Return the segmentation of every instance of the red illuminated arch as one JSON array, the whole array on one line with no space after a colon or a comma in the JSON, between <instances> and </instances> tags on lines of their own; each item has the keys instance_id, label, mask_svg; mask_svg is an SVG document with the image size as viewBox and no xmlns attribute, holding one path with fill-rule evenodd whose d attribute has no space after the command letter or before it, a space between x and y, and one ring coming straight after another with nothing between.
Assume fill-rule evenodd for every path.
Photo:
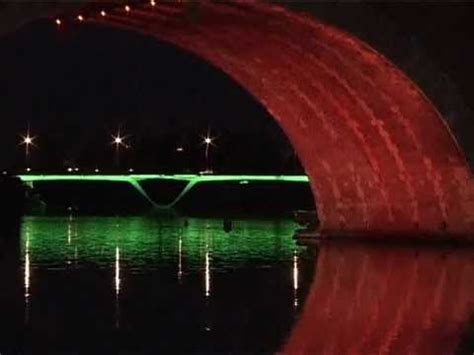
<instances>
[{"instance_id":1,"label":"red illuminated arch","mask_svg":"<svg viewBox=\"0 0 474 355\"><path fill-rule=\"evenodd\" d=\"M474 184L463 155L439 113L415 85L380 54L357 39L337 29L281 7L261 2L235 2L220 4L203 0L194 16L190 16L182 2L164 3L135 7L129 11L119 8L88 20L146 34L172 43L196 54L227 73L258 99L281 125L293 144L311 181L321 223L321 231L328 234L355 233L393 234L414 233L470 235L474 230Z\"/></svg>"}]
</instances>

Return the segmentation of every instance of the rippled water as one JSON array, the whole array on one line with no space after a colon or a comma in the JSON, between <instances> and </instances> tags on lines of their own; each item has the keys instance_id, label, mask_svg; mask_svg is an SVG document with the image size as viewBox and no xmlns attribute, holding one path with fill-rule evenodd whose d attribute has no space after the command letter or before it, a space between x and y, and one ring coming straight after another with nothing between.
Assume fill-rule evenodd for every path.
<instances>
[{"instance_id":1,"label":"rippled water","mask_svg":"<svg viewBox=\"0 0 474 355\"><path fill-rule=\"evenodd\" d=\"M18 314L24 325L21 336L17 341L25 352L46 348L48 352L127 353L190 352L209 353L273 352L278 350L284 339L288 337L312 278L314 262L311 250L297 245L292 238L295 226L291 221L282 220L272 221L247 220L235 221L229 234L223 230L223 221L207 219L155 219L144 217L26 217L21 228L21 248L22 314Z\"/></svg>"},{"instance_id":2,"label":"rippled water","mask_svg":"<svg viewBox=\"0 0 474 355\"><path fill-rule=\"evenodd\" d=\"M94 354L223 353L243 354L280 352L290 354L399 354L434 355L474 353L474 248L470 246L351 242L347 241L320 241L311 247L298 246L292 238L295 226L291 221L245 220L234 222L232 231L225 233L221 219L161 219L142 217L107 218L103 217L27 217L15 238L4 239L0 253L0 354Z\"/></svg>"}]
</instances>

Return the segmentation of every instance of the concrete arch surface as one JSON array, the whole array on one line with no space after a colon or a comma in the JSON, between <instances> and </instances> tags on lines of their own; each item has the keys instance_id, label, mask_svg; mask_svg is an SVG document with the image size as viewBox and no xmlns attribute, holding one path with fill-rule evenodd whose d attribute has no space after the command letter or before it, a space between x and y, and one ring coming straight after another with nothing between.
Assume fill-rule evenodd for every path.
<instances>
[{"instance_id":1,"label":"concrete arch surface","mask_svg":"<svg viewBox=\"0 0 474 355\"><path fill-rule=\"evenodd\" d=\"M283 128L294 146L310 179L321 223L321 233L328 235L355 234L389 235L472 235L474 230L474 181L464 156L449 128L437 110L412 81L380 54L355 37L303 14L275 5L258 1L234 1L225 3L202 1L190 7L183 2L159 2L134 6L127 12L123 6L108 10L106 16L87 16L86 21L133 31L169 42L204 59L226 73L263 104Z\"/></svg>"},{"instance_id":2,"label":"concrete arch surface","mask_svg":"<svg viewBox=\"0 0 474 355\"><path fill-rule=\"evenodd\" d=\"M134 8L129 12L119 8L91 21L149 35L172 43L203 58L225 72L258 99L280 124L292 142L310 179L321 222L321 232L325 234L399 234L469 234L474 230L473 185L472 176L463 154L439 113L413 82L381 55L354 37L335 28L279 6L261 2L241 2L219 3L203 1L192 16L182 3L164 3Z\"/></svg>"}]
</instances>

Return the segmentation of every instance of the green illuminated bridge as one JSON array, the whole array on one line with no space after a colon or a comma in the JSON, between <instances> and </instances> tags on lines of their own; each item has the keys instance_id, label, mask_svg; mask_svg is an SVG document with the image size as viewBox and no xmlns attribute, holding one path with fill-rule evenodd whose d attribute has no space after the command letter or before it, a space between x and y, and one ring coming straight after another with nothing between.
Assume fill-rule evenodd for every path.
<instances>
[{"instance_id":1,"label":"green illuminated bridge","mask_svg":"<svg viewBox=\"0 0 474 355\"><path fill-rule=\"evenodd\" d=\"M70 174L68 175L23 175L17 176L31 188L48 201L48 196L56 195L55 200L66 199L98 199L108 191L108 198L114 195L116 201L124 204L130 202L128 196L118 199L116 195L129 196L135 195L131 200L139 198L157 209L171 209L183 205L192 200L199 200L201 205L217 198L225 198L228 204L233 204L236 195L240 197L247 194L254 203L261 203L264 199L268 203L275 202L279 194L281 200L287 199L284 192L290 195L300 194L305 196L305 200L312 199L307 176L295 175L176 175L96 175L82 175Z\"/></svg>"}]
</instances>

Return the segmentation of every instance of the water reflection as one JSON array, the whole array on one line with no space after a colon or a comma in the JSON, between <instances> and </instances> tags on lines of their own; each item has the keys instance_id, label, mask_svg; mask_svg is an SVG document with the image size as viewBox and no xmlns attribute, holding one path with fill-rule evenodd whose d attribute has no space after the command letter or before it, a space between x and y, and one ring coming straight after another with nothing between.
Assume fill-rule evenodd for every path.
<instances>
[{"instance_id":1,"label":"water reflection","mask_svg":"<svg viewBox=\"0 0 474 355\"><path fill-rule=\"evenodd\" d=\"M181 282L182 274L183 274L182 265L182 237L180 233L178 243L178 274L177 272L178 281Z\"/></svg>"},{"instance_id":2,"label":"water reflection","mask_svg":"<svg viewBox=\"0 0 474 355\"><path fill-rule=\"evenodd\" d=\"M209 254L209 261L214 258L218 260L217 268L235 267L235 264L241 265L250 260L263 261L278 261L291 259L296 243L291 239L296 226L290 221L235 221L235 231L229 234L222 230L222 220L187 219L187 226L183 229L181 220L157 220L139 217L80 217L72 218L50 217L26 217L22 227L22 239L25 244L28 230L32 231L29 238L30 248L29 252L35 255L35 262L39 265L60 267L63 262L67 263L69 247L74 248L74 258L80 262L97 263L102 266L108 264L111 258L115 263L116 255L116 248L120 248L120 254L126 254L126 262L137 270L141 268L147 269L157 267L150 260L171 263L177 260L178 276L184 276L185 272L198 271L205 262L205 254ZM122 236L117 240L116 234Z\"/></svg>"},{"instance_id":3,"label":"water reflection","mask_svg":"<svg viewBox=\"0 0 474 355\"><path fill-rule=\"evenodd\" d=\"M281 341L289 331L297 313L294 303L303 300L310 283L313 267L312 256L307 248L298 246L292 238L295 226L291 221L234 221L231 233L223 231L222 220L189 219L184 224L182 220L138 217L70 217L25 217L21 230L22 265L24 280L24 294L22 305L28 318L28 332L19 331L24 353L34 348L47 353L52 346L60 352L108 353L127 350L132 353L161 352L234 352L277 351ZM75 340L79 333L86 342Z\"/></svg>"},{"instance_id":4,"label":"water reflection","mask_svg":"<svg viewBox=\"0 0 474 355\"><path fill-rule=\"evenodd\" d=\"M118 246L116 247L115 256L115 290L117 297L120 293L120 250Z\"/></svg>"},{"instance_id":5,"label":"water reflection","mask_svg":"<svg viewBox=\"0 0 474 355\"><path fill-rule=\"evenodd\" d=\"M356 243L324 243L312 248L298 246L292 238L295 226L290 221L236 221L230 234L222 230L222 220L162 220L147 218L25 218L21 233L22 259L22 272L15 281L20 290L8 297L0 293L0 299L18 299L22 310L15 315L23 325L23 308L28 331L16 331L25 353L32 349L45 354L53 347L60 353L196 353L267 353L279 351L292 354L472 354L472 331L468 327L468 320L474 310L474 248L380 245ZM74 268L67 264L74 249ZM2 311L13 307L1 303Z\"/></svg>"},{"instance_id":6,"label":"water reflection","mask_svg":"<svg viewBox=\"0 0 474 355\"><path fill-rule=\"evenodd\" d=\"M338 244L324 243L320 247L317 263L317 276L312 284L301 315L284 348L285 353L296 354L452 354L456 352L463 334L468 328L468 320L474 310L474 248L386 246L348 243Z\"/></svg>"},{"instance_id":7,"label":"water reflection","mask_svg":"<svg viewBox=\"0 0 474 355\"><path fill-rule=\"evenodd\" d=\"M211 280L210 269L210 264L209 249L208 245L206 245L205 262L205 296L208 297L210 296L210 284Z\"/></svg>"},{"instance_id":8,"label":"water reflection","mask_svg":"<svg viewBox=\"0 0 474 355\"><path fill-rule=\"evenodd\" d=\"M293 279L294 299L294 306L297 307L298 305L298 257L296 249L294 252L293 259Z\"/></svg>"},{"instance_id":9,"label":"water reflection","mask_svg":"<svg viewBox=\"0 0 474 355\"><path fill-rule=\"evenodd\" d=\"M115 314L115 324L116 328L120 328L120 298L119 300L121 283L120 274L120 250L118 246L116 247L115 256L115 305L116 309Z\"/></svg>"},{"instance_id":10,"label":"water reflection","mask_svg":"<svg viewBox=\"0 0 474 355\"><path fill-rule=\"evenodd\" d=\"M25 234L25 245L24 268L24 289L25 311L25 324L29 322L29 318L30 288L30 272L31 274L30 265L30 231L27 227Z\"/></svg>"}]
</instances>

